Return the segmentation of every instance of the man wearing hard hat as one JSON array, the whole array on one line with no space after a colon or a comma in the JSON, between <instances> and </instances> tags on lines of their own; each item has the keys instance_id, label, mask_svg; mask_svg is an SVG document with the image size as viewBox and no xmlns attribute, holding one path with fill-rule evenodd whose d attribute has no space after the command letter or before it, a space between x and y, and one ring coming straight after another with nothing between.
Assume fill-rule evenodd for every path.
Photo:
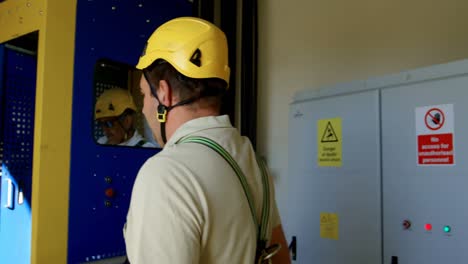
<instances>
[{"instance_id":1,"label":"man wearing hard hat","mask_svg":"<svg viewBox=\"0 0 468 264\"><path fill-rule=\"evenodd\" d=\"M154 263L201 263L205 264L220 263L266 263L271 260L275 263L291 263L274 196L273 184L261 159L257 159L249 139L240 135L237 129L231 125L228 116L220 115L221 102L229 83L229 74L227 42L224 33L213 24L198 18L183 17L174 19L160 26L150 37L137 66L143 73L140 84L144 100L143 113L156 139L163 148L161 152L146 161L139 172L134 185L124 233L128 258L131 264Z\"/></svg>"},{"instance_id":2,"label":"man wearing hard hat","mask_svg":"<svg viewBox=\"0 0 468 264\"><path fill-rule=\"evenodd\" d=\"M142 137L135 128L135 114L137 109L131 95L127 90L119 88L113 88L104 91L99 97L96 102L95 109L95 119L103 130L104 136L100 137L97 141L99 144L103 144L127 146L148 147L156 147L153 143L149 142Z\"/></svg>"}]
</instances>

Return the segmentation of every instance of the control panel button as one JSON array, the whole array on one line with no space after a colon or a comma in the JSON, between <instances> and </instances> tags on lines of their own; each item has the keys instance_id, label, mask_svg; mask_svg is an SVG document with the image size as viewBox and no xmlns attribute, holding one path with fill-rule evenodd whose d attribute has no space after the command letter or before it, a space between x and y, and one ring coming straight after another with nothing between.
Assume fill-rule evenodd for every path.
<instances>
[{"instance_id":1,"label":"control panel button","mask_svg":"<svg viewBox=\"0 0 468 264\"><path fill-rule=\"evenodd\" d=\"M411 222L408 220L404 220L402 226L403 224L403 228L406 230L410 228L411 226Z\"/></svg>"},{"instance_id":2,"label":"control panel button","mask_svg":"<svg viewBox=\"0 0 468 264\"><path fill-rule=\"evenodd\" d=\"M106 178L105 176L105 182L109 184L112 183L112 178L107 176Z\"/></svg>"},{"instance_id":3,"label":"control panel button","mask_svg":"<svg viewBox=\"0 0 468 264\"><path fill-rule=\"evenodd\" d=\"M445 225L443 229L444 233L449 233L453 230L452 229L450 226L446 225L446 227Z\"/></svg>"},{"instance_id":4,"label":"control panel button","mask_svg":"<svg viewBox=\"0 0 468 264\"><path fill-rule=\"evenodd\" d=\"M432 231L432 227L433 229L432 224L428 223L426 224L425 225L425 230L428 231Z\"/></svg>"},{"instance_id":5,"label":"control panel button","mask_svg":"<svg viewBox=\"0 0 468 264\"><path fill-rule=\"evenodd\" d=\"M111 198L113 198L115 196L115 192L113 188L107 188L105 191L105 193L106 197Z\"/></svg>"}]
</instances>

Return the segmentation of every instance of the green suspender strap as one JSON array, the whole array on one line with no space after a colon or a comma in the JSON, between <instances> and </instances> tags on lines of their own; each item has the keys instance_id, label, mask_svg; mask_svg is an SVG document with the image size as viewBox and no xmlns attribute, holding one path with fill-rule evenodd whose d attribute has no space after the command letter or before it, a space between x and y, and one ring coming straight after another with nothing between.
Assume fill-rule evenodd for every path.
<instances>
[{"instance_id":1,"label":"green suspender strap","mask_svg":"<svg viewBox=\"0 0 468 264\"><path fill-rule=\"evenodd\" d=\"M258 227L257 244L257 250L256 263L264 263L279 251L280 247L275 245L266 249L267 241L267 231L270 212L270 192L268 174L264 161L257 156L257 162L260 168L262 174L263 196L263 202L261 222L259 226L255 206L255 205L247 179L239 166L232 156L221 146L216 142L208 138L195 136L183 138L177 143L196 143L204 145L215 151L226 160L235 172L241 184L248 202L255 227Z\"/></svg>"}]
</instances>

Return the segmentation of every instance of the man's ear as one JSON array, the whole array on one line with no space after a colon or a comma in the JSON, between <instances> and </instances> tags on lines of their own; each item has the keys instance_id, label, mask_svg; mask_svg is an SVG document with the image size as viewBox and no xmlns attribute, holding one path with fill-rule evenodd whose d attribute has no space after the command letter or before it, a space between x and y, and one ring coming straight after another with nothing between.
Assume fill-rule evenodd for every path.
<instances>
[{"instance_id":1,"label":"man's ear","mask_svg":"<svg viewBox=\"0 0 468 264\"><path fill-rule=\"evenodd\" d=\"M161 104L162 104L168 107L172 106L172 90L169 84L166 80L160 80L159 83L159 88L157 92L158 94L158 98Z\"/></svg>"},{"instance_id":2,"label":"man's ear","mask_svg":"<svg viewBox=\"0 0 468 264\"><path fill-rule=\"evenodd\" d=\"M127 114L122 121L123 121L123 125L125 128L126 129L132 129L134 125L134 121L135 115L133 114Z\"/></svg>"}]
</instances>

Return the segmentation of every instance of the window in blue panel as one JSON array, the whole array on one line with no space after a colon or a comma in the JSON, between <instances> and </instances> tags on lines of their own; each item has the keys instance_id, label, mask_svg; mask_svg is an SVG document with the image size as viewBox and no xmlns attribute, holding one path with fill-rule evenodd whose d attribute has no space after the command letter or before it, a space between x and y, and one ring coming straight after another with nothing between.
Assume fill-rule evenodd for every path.
<instances>
[{"instance_id":1,"label":"window in blue panel","mask_svg":"<svg viewBox=\"0 0 468 264\"><path fill-rule=\"evenodd\" d=\"M159 147L153 136L151 131L142 112L143 102L143 96L140 91L139 81L142 73L132 66L107 59L100 59L95 63L94 80L94 112L91 117L93 121L93 137L98 144L102 145L136 147Z\"/></svg>"}]
</instances>

